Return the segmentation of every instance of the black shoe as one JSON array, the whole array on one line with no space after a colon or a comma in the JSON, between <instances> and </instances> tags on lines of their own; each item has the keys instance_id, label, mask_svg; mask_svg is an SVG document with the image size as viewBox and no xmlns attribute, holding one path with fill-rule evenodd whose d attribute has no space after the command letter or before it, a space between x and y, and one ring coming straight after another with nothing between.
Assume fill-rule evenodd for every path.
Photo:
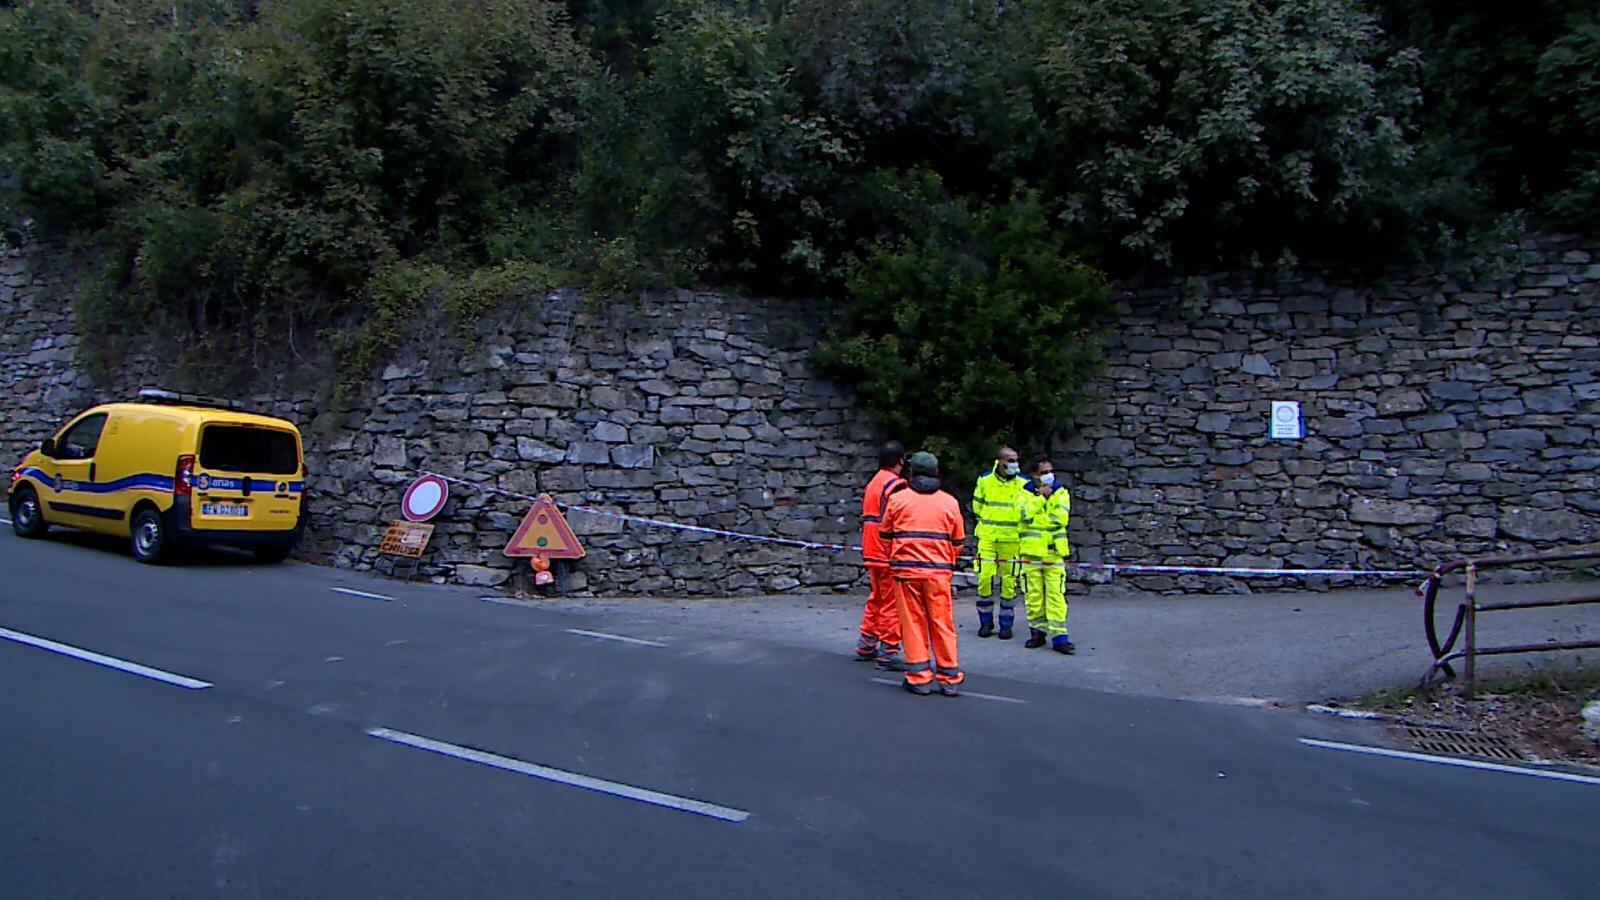
<instances>
[{"instance_id":1,"label":"black shoe","mask_svg":"<svg viewBox=\"0 0 1600 900\"><path fill-rule=\"evenodd\" d=\"M1059 653L1067 655L1074 655L1077 647L1070 641L1065 641L1059 643L1053 644L1052 649Z\"/></svg>"},{"instance_id":2,"label":"black shoe","mask_svg":"<svg viewBox=\"0 0 1600 900\"><path fill-rule=\"evenodd\" d=\"M943 696L950 697L955 697L959 695L959 686L954 684L940 684L940 692Z\"/></svg>"},{"instance_id":3,"label":"black shoe","mask_svg":"<svg viewBox=\"0 0 1600 900\"><path fill-rule=\"evenodd\" d=\"M993 633L993 626L992 622L981 622L978 632L978 638L989 638Z\"/></svg>"},{"instance_id":4,"label":"black shoe","mask_svg":"<svg viewBox=\"0 0 1600 900\"><path fill-rule=\"evenodd\" d=\"M1001 640L1009 640L1013 638L1013 629L1008 626L1003 626L999 629L998 638Z\"/></svg>"},{"instance_id":5,"label":"black shoe","mask_svg":"<svg viewBox=\"0 0 1600 900\"><path fill-rule=\"evenodd\" d=\"M927 696L932 693L932 689L930 685L924 684L915 684L908 682L902 682L902 689L919 696Z\"/></svg>"},{"instance_id":6,"label":"black shoe","mask_svg":"<svg viewBox=\"0 0 1600 900\"><path fill-rule=\"evenodd\" d=\"M1044 633L1036 629L1031 629L1029 638L1024 646L1029 649L1036 649L1043 646L1046 642L1046 637Z\"/></svg>"},{"instance_id":7,"label":"black shoe","mask_svg":"<svg viewBox=\"0 0 1600 900\"><path fill-rule=\"evenodd\" d=\"M903 670L903 664L899 659L891 657L880 657L875 662L875 668L879 670L893 672L898 672Z\"/></svg>"}]
</instances>

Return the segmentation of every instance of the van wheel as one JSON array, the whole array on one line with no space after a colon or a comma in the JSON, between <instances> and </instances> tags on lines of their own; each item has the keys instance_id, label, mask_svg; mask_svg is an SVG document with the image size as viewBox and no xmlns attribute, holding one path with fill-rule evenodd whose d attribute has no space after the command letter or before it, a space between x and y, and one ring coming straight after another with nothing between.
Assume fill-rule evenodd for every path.
<instances>
[{"instance_id":1,"label":"van wheel","mask_svg":"<svg viewBox=\"0 0 1600 900\"><path fill-rule=\"evenodd\" d=\"M10 508L13 529L16 535L25 538L37 538L43 536L50 527L43 517L42 506L34 489L24 483L11 497Z\"/></svg>"},{"instance_id":2,"label":"van wheel","mask_svg":"<svg viewBox=\"0 0 1600 900\"><path fill-rule=\"evenodd\" d=\"M276 546L253 549L253 556L259 562L266 564L272 564L281 563L289 557L293 548L289 546Z\"/></svg>"},{"instance_id":3,"label":"van wheel","mask_svg":"<svg viewBox=\"0 0 1600 900\"><path fill-rule=\"evenodd\" d=\"M156 564L164 561L168 554L168 543L165 526L159 514L151 509L144 509L137 513L133 520L131 532L131 543L133 556L141 563Z\"/></svg>"}]
</instances>

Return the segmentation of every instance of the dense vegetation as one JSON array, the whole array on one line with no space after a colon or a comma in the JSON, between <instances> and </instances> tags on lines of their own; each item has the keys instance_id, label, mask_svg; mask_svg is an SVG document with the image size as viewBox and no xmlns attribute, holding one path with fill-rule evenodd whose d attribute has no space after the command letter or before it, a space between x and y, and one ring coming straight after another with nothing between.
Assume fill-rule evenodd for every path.
<instances>
[{"instance_id":1,"label":"dense vegetation","mask_svg":"<svg viewBox=\"0 0 1600 900\"><path fill-rule=\"evenodd\" d=\"M1000 435L1031 442L1069 423L1108 314L1104 272L1287 263L1306 258L1381 261L1448 250L1510 217L1544 228L1592 230L1600 215L1600 21L1591 2L1548 0L1512 6L1480 0L1102 0L972 1L448 0L0 0L0 169L13 187L0 195L8 228L26 214L47 230L74 235L104 261L103 283L81 312L98 333L155 326L189 345L277 352L286 339L323 337L358 376L394 347L413 311L439 312L465 324L499 297L534 285L579 284L607 297L654 285L706 283L735 289L839 298L841 329L818 359L855 386L886 426L917 444L942 434L960 466Z\"/></svg>"}]
</instances>

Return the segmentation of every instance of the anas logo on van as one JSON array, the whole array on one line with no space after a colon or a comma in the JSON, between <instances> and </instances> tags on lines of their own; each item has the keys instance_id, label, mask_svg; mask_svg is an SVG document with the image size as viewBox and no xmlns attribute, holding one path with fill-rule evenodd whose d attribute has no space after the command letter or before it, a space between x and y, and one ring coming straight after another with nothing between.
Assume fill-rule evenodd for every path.
<instances>
[{"instance_id":1,"label":"anas logo on van","mask_svg":"<svg viewBox=\"0 0 1600 900\"><path fill-rule=\"evenodd\" d=\"M195 486L198 490L207 491L211 489L211 480L209 475L202 473L196 479Z\"/></svg>"}]
</instances>

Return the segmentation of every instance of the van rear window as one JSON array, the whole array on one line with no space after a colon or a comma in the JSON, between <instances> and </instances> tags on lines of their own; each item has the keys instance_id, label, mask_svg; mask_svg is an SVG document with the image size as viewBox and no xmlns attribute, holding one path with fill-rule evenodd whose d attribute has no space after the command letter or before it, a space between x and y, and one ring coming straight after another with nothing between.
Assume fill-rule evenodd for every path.
<instances>
[{"instance_id":1,"label":"van rear window","mask_svg":"<svg viewBox=\"0 0 1600 900\"><path fill-rule=\"evenodd\" d=\"M297 444L293 433L267 428L215 424L205 426L201 434L200 465L205 470L265 474L295 474L299 468Z\"/></svg>"}]
</instances>

